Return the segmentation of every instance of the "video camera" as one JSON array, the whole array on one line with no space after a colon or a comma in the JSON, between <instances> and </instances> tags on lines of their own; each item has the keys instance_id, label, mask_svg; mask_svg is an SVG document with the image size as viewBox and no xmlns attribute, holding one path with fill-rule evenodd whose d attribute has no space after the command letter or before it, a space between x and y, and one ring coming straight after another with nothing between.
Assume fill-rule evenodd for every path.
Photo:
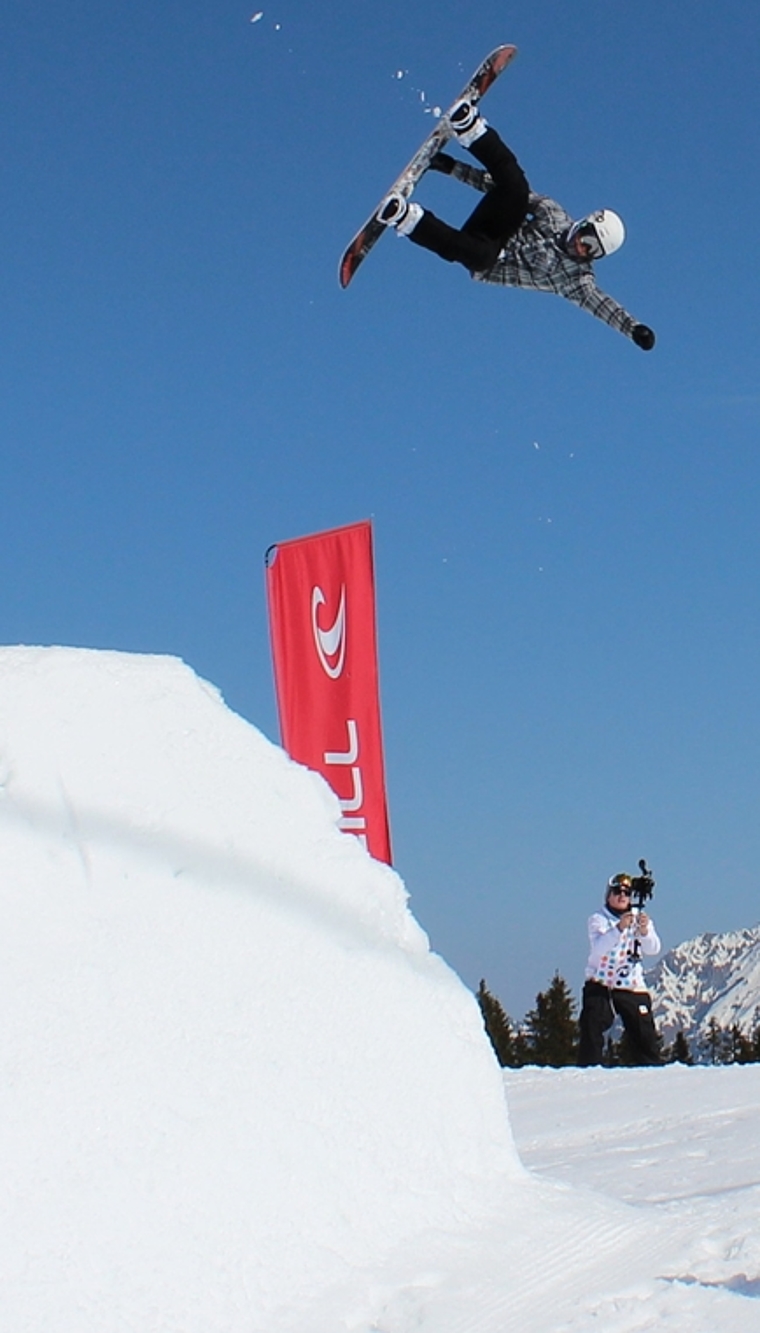
<instances>
[{"instance_id":1,"label":"video camera","mask_svg":"<svg viewBox=\"0 0 760 1333\"><path fill-rule=\"evenodd\" d=\"M656 881L648 867L645 859L640 859L638 864L641 872L640 876L634 877L631 882L631 901L634 908L641 911L645 902L652 897Z\"/></svg>"}]
</instances>

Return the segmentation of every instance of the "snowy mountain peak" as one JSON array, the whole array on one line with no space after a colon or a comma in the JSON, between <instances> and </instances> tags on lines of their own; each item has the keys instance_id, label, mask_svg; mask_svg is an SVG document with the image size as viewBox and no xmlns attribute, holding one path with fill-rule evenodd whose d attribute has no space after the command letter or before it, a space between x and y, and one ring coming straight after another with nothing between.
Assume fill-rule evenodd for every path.
<instances>
[{"instance_id":1,"label":"snowy mountain peak","mask_svg":"<svg viewBox=\"0 0 760 1333\"><path fill-rule=\"evenodd\" d=\"M655 1017L665 1042L670 1042L681 1029L689 1042L702 1039L712 1019L723 1029L736 1025L745 1033L751 1032L757 1021L757 1012L760 1007L760 925L726 933L706 933L683 943L667 953L649 975Z\"/></svg>"}]
</instances>

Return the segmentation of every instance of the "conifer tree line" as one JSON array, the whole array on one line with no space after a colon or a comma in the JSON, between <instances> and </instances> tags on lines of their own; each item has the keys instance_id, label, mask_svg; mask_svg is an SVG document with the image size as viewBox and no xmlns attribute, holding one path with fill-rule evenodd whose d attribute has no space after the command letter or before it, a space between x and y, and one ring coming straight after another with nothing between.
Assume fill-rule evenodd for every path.
<instances>
[{"instance_id":1,"label":"conifer tree line","mask_svg":"<svg viewBox=\"0 0 760 1333\"><path fill-rule=\"evenodd\" d=\"M496 996L492 994L482 979L477 995L486 1031L501 1066L515 1068L530 1065L557 1067L576 1065L579 1034L576 1000L565 979L556 971L546 991L537 993L535 1006L528 1011L521 1023L513 1023ZM679 1030L670 1046L661 1046L665 1062L685 1064L743 1064L760 1062L760 1005L756 1011L751 1035L744 1034L736 1024L724 1029L712 1018L701 1042L692 1049L683 1032ZM635 1064L624 1032L618 1041L608 1036L603 1063L609 1067Z\"/></svg>"}]
</instances>

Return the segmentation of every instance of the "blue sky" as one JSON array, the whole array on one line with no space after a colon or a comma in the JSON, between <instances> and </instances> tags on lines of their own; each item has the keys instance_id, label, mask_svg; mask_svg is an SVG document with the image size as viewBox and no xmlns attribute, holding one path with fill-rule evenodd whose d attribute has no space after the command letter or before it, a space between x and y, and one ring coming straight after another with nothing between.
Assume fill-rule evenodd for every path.
<instances>
[{"instance_id":1,"label":"blue sky","mask_svg":"<svg viewBox=\"0 0 760 1333\"><path fill-rule=\"evenodd\" d=\"M756 924L760 829L758 334L757 5L748 0L494 4L278 0L43 4L8 0L0 65L0 516L0 636L5 643L55 643L177 654L220 687L231 706L277 738L263 586L263 551L272 542L371 516L374 520L386 756L396 862L431 940L473 987L482 976L519 1016L558 968L578 986L585 956L585 922L608 875L647 856L659 879L654 912L667 946L699 932ZM626 219L628 243L599 269L599 282L659 336L650 355L556 297L486 288L395 236L384 238L346 293L336 283L342 249L430 127L429 105L448 103L484 54L502 40L520 49L483 108L519 156L533 186L577 215L609 205ZM475 197L452 181L428 177L417 196L451 221L463 221Z\"/></svg>"}]
</instances>

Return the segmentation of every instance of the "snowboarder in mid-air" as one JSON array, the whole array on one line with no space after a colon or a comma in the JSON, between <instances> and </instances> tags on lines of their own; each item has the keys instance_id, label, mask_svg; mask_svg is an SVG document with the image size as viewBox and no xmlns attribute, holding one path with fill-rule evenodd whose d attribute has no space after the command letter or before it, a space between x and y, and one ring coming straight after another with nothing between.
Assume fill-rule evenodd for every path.
<instances>
[{"instance_id":1,"label":"snowboarder in mid-air","mask_svg":"<svg viewBox=\"0 0 760 1333\"><path fill-rule=\"evenodd\" d=\"M448 261L461 263L478 281L550 292L567 298L633 340L642 350L651 350L656 341L653 331L630 315L618 302L601 291L596 284L593 263L618 249L626 238L623 223L617 214L605 208L575 222L555 200L533 193L515 156L479 112L477 105L464 99L453 106L447 116L459 144L470 151L485 170L481 170L440 151L431 159L430 168L449 174L483 192L485 196L461 228L454 228L398 191L385 196L376 214L378 221Z\"/></svg>"}]
</instances>

